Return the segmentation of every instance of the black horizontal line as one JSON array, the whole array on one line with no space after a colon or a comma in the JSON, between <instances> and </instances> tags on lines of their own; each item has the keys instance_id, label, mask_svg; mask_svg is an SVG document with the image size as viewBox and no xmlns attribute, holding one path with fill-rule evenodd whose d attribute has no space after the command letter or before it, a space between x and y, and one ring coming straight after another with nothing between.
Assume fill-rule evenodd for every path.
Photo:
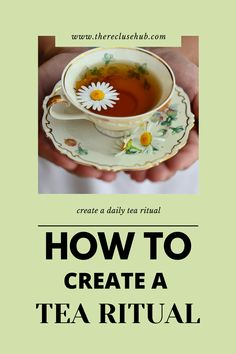
<instances>
[{"instance_id":1,"label":"black horizontal line","mask_svg":"<svg viewBox=\"0 0 236 354\"><path fill-rule=\"evenodd\" d=\"M143 225L137 224L132 225L128 224L124 225L125 224L120 225L114 224L113 225L107 224L106 225L96 224L88 225L90 224L85 225L81 225L63 224L39 224L38 227L80 227L187 227L191 228L198 227L200 226L196 224L179 224L174 225L162 224L158 225L144 224Z\"/></svg>"}]
</instances>

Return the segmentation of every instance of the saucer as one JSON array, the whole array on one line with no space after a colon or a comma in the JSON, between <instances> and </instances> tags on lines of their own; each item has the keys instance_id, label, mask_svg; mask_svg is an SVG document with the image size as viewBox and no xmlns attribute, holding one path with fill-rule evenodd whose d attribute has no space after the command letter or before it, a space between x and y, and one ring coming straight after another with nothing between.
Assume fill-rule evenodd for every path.
<instances>
[{"instance_id":1,"label":"saucer","mask_svg":"<svg viewBox=\"0 0 236 354\"><path fill-rule=\"evenodd\" d=\"M189 133L194 124L194 116L191 112L189 99L183 89L177 86L168 108L161 112L155 112L151 118L135 130L131 135L124 138L118 138L110 137L97 130L94 124L87 120L68 120L66 121L54 119L50 114L47 108L47 103L50 98L56 94L62 94L59 81L54 88L50 96L45 97L43 105L44 113L42 120L43 128L48 138L50 138L56 149L78 163L95 167L99 169L111 171L130 170L141 170L150 168L174 156L187 142Z\"/></svg>"}]
</instances>

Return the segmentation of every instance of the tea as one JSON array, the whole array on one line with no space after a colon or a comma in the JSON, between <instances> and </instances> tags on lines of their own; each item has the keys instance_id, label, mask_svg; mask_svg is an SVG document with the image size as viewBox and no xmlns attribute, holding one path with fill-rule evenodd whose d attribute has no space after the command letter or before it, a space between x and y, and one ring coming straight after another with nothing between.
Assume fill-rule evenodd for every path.
<instances>
[{"instance_id":1,"label":"tea","mask_svg":"<svg viewBox=\"0 0 236 354\"><path fill-rule=\"evenodd\" d=\"M107 83L115 89L119 94L119 99L112 108L108 107L106 110L102 108L100 111L96 111L91 108L89 110L94 113L107 116L122 117L128 117L142 114L151 110L158 102L161 96L162 90L161 85L157 78L151 73L146 64L138 64L127 62L111 63L107 64L99 64L85 70L75 84L75 91L79 90L83 86L88 86L92 83Z\"/></svg>"}]
</instances>

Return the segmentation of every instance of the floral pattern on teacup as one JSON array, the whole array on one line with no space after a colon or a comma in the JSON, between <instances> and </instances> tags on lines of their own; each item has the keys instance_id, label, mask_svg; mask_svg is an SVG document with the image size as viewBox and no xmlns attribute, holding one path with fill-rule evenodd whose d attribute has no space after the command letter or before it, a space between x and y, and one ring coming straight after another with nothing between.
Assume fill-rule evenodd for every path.
<instances>
[{"instance_id":1,"label":"floral pattern on teacup","mask_svg":"<svg viewBox=\"0 0 236 354\"><path fill-rule=\"evenodd\" d=\"M105 53L102 60L105 64L105 66L97 65L92 66L94 67L85 67L81 74L79 78L75 83L74 89L76 93L81 87L90 85L92 82L97 83L98 81L103 82L106 77L110 75L117 74L119 71L119 66L115 62L114 55L107 53ZM134 63L128 65L131 67L127 71L127 77L135 78L135 79L144 81L143 82L144 87L147 91L151 86L145 76L149 74L147 63Z\"/></svg>"},{"instance_id":2,"label":"floral pattern on teacup","mask_svg":"<svg viewBox=\"0 0 236 354\"><path fill-rule=\"evenodd\" d=\"M103 57L103 61L105 64L106 65L107 65L114 60L114 56L112 54L106 53L105 53Z\"/></svg>"}]
</instances>

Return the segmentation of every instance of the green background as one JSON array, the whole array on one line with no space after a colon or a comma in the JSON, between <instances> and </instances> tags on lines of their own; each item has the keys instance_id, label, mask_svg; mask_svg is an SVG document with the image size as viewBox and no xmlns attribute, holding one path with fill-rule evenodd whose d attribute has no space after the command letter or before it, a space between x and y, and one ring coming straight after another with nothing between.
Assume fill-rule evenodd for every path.
<instances>
[{"instance_id":1,"label":"green background","mask_svg":"<svg viewBox=\"0 0 236 354\"><path fill-rule=\"evenodd\" d=\"M1 232L2 250L1 265L2 279L2 301L1 322L3 338L1 345L4 353L22 352L27 353L63 353L67 351L108 353L133 352L138 353L163 351L167 353L221 353L226 350L232 353L234 348L233 333L235 312L234 305L234 282L233 265L235 244L233 215L234 169L234 102L235 84L233 78L235 67L235 57L233 51L233 36L230 24L234 23L234 13L231 1L224 1L220 6L215 3L180 1L167 3L152 1L142 3L122 1L70 2L41 1L37 3L22 1L13 5L6 3L2 24L1 85L4 96L2 103L2 196L4 215ZM200 108L201 124L199 194L195 195L77 195L38 195L37 188L37 35L56 35L62 42L73 33L79 33L82 28L84 32L143 32L169 34L165 45L178 44L181 35L200 35ZM149 261L145 256L141 229L137 230L135 254L126 263L116 260L104 262L99 254L93 260L82 263L74 260L46 262L44 254L44 229L38 229L37 225L42 223L105 224L125 223L136 224L200 224L199 228L188 231L194 245L191 254L184 262L173 262L162 254L159 261ZM35 302L69 302L74 305L80 302L87 304L86 308L95 309L99 300L113 302L138 302L195 303L196 314L201 317L201 325L162 324L152 325L145 322L139 325L100 325L95 322L96 314L92 313L93 322L89 325L40 325L39 312L35 310ZM107 272L113 269L118 272L122 270L152 273L162 271L166 277L169 290L103 291L89 291L67 290L63 284L63 277L67 271L95 270ZM127 207L162 206L162 212L159 216L146 215L141 219L139 215L103 217L77 216L76 209L80 207L109 207L110 205ZM122 235L129 231L124 228ZM67 229L71 234L75 229ZM163 229L166 234L171 230ZM114 229L106 229L111 233Z\"/></svg>"}]
</instances>

